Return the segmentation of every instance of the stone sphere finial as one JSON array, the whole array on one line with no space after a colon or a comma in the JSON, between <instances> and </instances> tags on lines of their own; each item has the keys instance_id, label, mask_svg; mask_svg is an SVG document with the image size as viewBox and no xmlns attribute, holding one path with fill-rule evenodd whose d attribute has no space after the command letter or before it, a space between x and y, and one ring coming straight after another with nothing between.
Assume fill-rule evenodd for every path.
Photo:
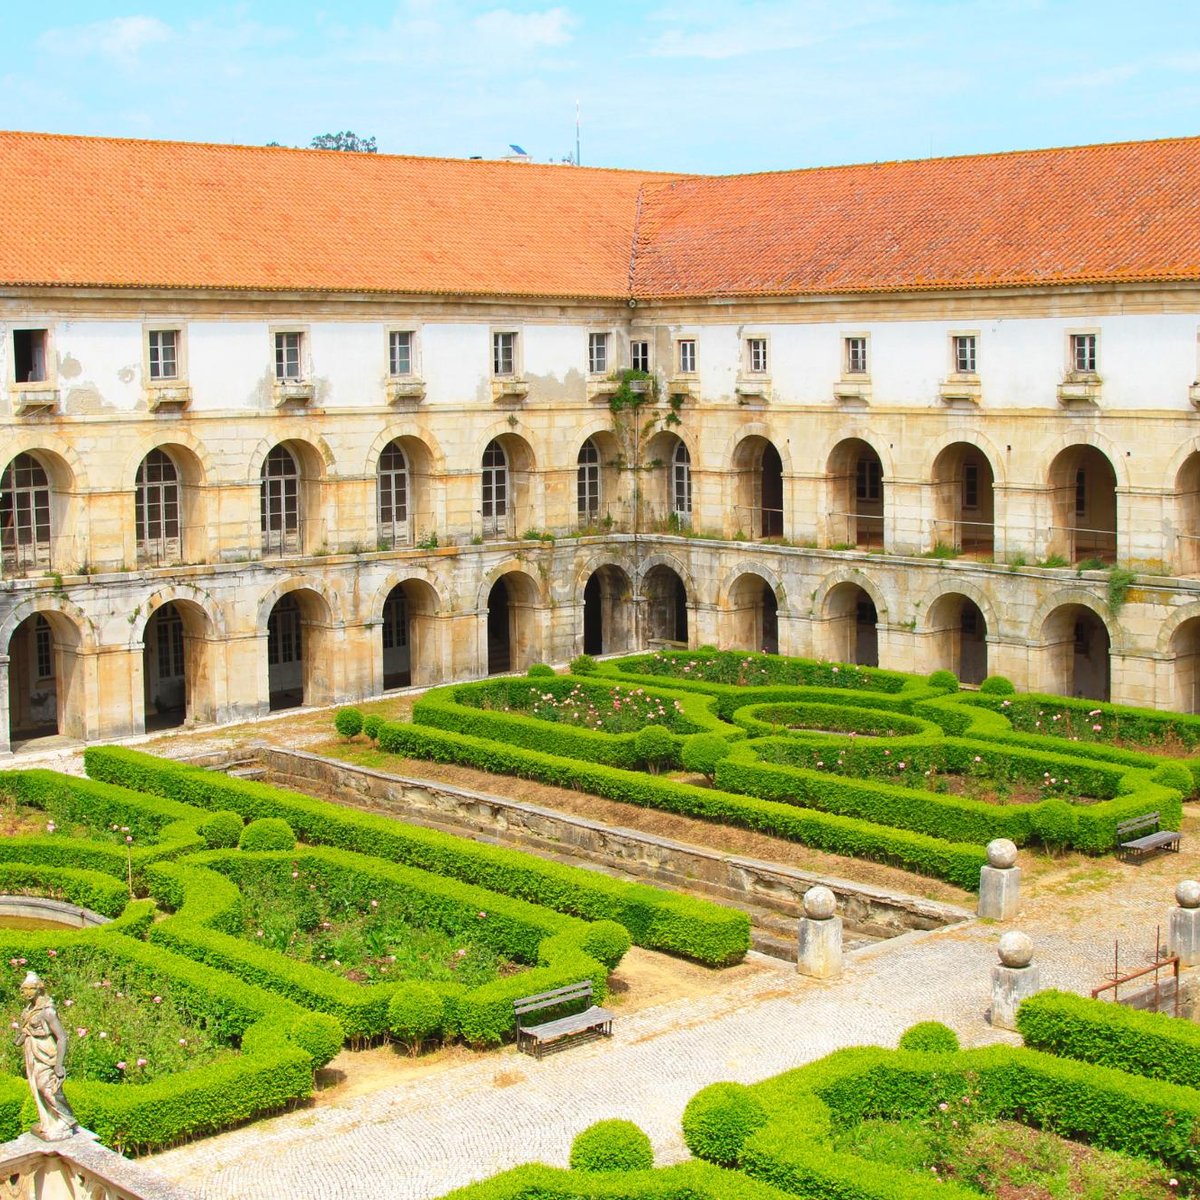
<instances>
[{"instance_id":1,"label":"stone sphere finial","mask_svg":"<svg viewBox=\"0 0 1200 1200\"><path fill-rule=\"evenodd\" d=\"M1020 968L1029 966L1033 958L1034 948L1032 940L1027 934L1015 930L1004 933L999 939L997 950L1000 961L1005 967Z\"/></svg>"},{"instance_id":2,"label":"stone sphere finial","mask_svg":"<svg viewBox=\"0 0 1200 1200\"><path fill-rule=\"evenodd\" d=\"M823 885L818 885L808 889L803 898L804 913L807 918L820 920L832 918L836 912L836 897L831 889Z\"/></svg>"},{"instance_id":3,"label":"stone sphere finial","mask_svg":"<svg viewBox=\"0 0 1200 1200\"><path fill-rule=\"evenodd\" d=\"M1018 849L1014 842L1006 838L997 838L988 843L986 849L988 863L992 868L1005 869L1013 867L1017 861Z\"/></svg>"},{"instance_id":4,"label":"stone sphere finial","mask_svg":"<svg viewBox=\"0 0 1200 1200\"><path fill-rule=\"evenodd\" d=\"M1179 906L1186 909L1193 909L1200 908L1200 882L1193 880L1183 880L1177 884L1175 892L1176 899Z\"/></svg>"}]
</instances>

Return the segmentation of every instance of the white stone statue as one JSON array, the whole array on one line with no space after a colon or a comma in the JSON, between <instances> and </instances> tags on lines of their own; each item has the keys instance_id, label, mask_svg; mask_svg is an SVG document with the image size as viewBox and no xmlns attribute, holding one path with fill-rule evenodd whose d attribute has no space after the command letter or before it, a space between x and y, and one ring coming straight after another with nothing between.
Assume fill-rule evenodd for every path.
<instances>
[{"instance_id":1,"label":"white stone statue","mask_svg":"<svg viewBox=\"0 0 1200 1200\"><path fill-rule=\"evenodd\" d=\"M22 1012L14 1040L16 1044L24 1048L26 1075L36 1103L39 1119L32 1132L46 1141L64 1140L79 1131L79 1125L63 1092L65 1073L64 1061L67 1048L67 1036L58 1017L53 1001L46 993L44 982L31 970L22 982L20 990L27 1003Z\"/></svg>"}]
</instances>

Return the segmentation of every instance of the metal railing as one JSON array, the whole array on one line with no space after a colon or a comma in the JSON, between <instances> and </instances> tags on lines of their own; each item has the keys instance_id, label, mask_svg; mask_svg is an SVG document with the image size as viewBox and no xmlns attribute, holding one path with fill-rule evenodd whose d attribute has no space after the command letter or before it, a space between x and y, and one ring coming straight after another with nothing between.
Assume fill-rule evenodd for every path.
<instances>
[{"instance_id":1,"label":"metal railing","mask_svg":"<svg viewBox=\"0 0 1200 1200\"><path fill-rule=\"evenodd\" d=\"M753 539L783 538L784 534L784 509L757 505L734 505L734 513L738 530L745 532Z\"/></svg>"},{"instance_id":2,"label":"metal railing","mask_svg":"<svg viewBox=\"0 0 1200 1200\"><path fill-rule=\"evenodd\" d=\"M263 558L274 557L284 557L302 554L304 544L304 523L301 519L294 526L277 529L266 529L261 531L261 550Z\"/></svg>"},{"instance_id":3,"label":"metal railing","mask_svg":"<svg viewBox=\"0 0 1200 1200\"><path fill-rule=\"evenodd\" d=\"M1090 557L1115 559L1117 544L1117 531L1109 529L1102 530L1076 526L1066 526L1050 525L1047 530L1052 536L1055 532L1071 534L1067 557L1074 559Z\"/></svg>"},{"instance_id":4,"label":"metal railing","mask_svg":"<svg viewBox=\"0 0 1200 1200\"><path fill-rule=\"evenodd\" d=\"M388 550L406 547L413 544L413 522L411 517L379 522L377 532L377 545L379 550Z\"/></svg>"},{"instance_id":5,"label":"metal railing","mask_svg":"<svg viewBox=\"0 0 1200 1200\"><path fill-rule=\"evenodd\" d=\"M834 544L842 544L853 545L867 550L884 548L884 515L829 511L826 518L845 518L845 526L840 528L830 521L828 528L829 541ZM844 536L833 536L844 531Z\"/></svg>"},{"instance_id":6,"label":"metal railing","mask_svg":"<svg viewBox=\"0 0 1200 1200\"><path fill-rule=\"evenodd\" d=\"M515 515L507 512L500 514L485 515L479 513L482 525L482 536L485 541L492 540L510 540L515 538Z\"/></svg>"}]
</instances>

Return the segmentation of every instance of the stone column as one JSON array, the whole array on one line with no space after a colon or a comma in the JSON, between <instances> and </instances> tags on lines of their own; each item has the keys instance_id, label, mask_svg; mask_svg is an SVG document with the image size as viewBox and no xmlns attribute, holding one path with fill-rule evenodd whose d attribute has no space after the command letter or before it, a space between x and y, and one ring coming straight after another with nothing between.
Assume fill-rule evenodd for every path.
<instances>
[{"instance_id":1,"label":"stone column","mask_svg":"<svg viewBox=\"0 0 1200 1200\"><path fill-rule=\"evenodd\" d=\"M831 979L840 976L842 969L842 919L836 915L836 899L831 889L819 884L809 889L803 897L804 916L799 923L797 969L799 973L819 979Z\"/></svg>"},{"instance_id":2,"label":"stone column","mask_svg":"<svg viewBox=\"0 0 1200 1200\"><path fill-rule=\"evenodd\" d=\"M1018 851L1016 845L1009 839L1000 838L989 842L986 849L988 864L981 868L979 897L977 910L978 916L1003 921L1012 919L1017 915L1021 869L1015 865Z\"/></svg>"},{"instance_id":3,"label":"stone column","mask_svg":"<svg viewBox=\"0 0 1200 1200\"><path fill-rule=\"evenodd\" d=\"M1022 1001L1040 990L1040 971L1036 965L1032 965L1033 943L1027 934L1011 930L1001 936L998 946L999 965L992 968L992 1003L989 1022L996 1027L1015 1031L1017 1009Z\"/></svg>"},{"instance_id":4,"label":"stone column","mask_svg":"<svg viewBox=\"0 0 1200 1200\"><path fill-rule=\"evenodd\" d=\"M1179 957L1181 966L1190 967L1200 963L1200 882L1185 879L1179 883L1175 890L1177 905L1170 913L1169 922L1168 943L1171 953Z\"/></svg>"}]
</instances>

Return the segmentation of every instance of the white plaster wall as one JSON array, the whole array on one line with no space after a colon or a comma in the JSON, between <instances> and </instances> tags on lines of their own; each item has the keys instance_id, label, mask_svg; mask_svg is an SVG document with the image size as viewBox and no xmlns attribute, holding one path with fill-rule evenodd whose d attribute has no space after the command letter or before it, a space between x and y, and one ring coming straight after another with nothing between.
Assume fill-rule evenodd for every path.
<instances>
[{"instance_id":1,"label":"white plaster wall","mask_svg":"<svg viewBox=\"0 0 1200 1200\"><path fill-rule=\"evenodd\" d=\"M242 410L264 410L271 406L269 391L274 375L274 352L269 323L256 321L193 321L186 324L185 335L187 343L188 381L192 390L191 411Z\"/></svg>"},{"instance_id":2,"label":"white plaster wall","mask_svg":"<svg viewBox=\"0 0 1200 1200\"><path fill-rule=\"evenodd\" d=\"M480 323L430 322L421 328L421 363L427 390L425 403L432 405L461 404L484 399L490 380L491 356L491 340L488 326Z\"/></svg>"},{"instance_id":3,"label":"white plaster wall","mask_svg":"<svg viewBox=\"0 0 1200 1200\"><path fill-rule=\"evenodd\" d=\"M388 328L381 323L315 322L310 325L310 357L313 381L317 389L317 401L324 407L358 407L382 404L388 369ZM273 340L269 339L267 343L273 355Z\"/></svg>"},{"instance_id":4,"label":"white plaster wall","mask_svg":"<svg viewBox=\"0 0 1200 1200\"><path fill-rule=\"evenodd\" d=\"M144 408L142 337L141 323L108 321L65 321L52 328L51 354L57 368L59 386L68 405L72 403L71 391L79 388L80 394L75 401L81 407L90 408L97 402L105 409L121 412L132 412L140 403Z\"/></svg>"}]
</instances>

